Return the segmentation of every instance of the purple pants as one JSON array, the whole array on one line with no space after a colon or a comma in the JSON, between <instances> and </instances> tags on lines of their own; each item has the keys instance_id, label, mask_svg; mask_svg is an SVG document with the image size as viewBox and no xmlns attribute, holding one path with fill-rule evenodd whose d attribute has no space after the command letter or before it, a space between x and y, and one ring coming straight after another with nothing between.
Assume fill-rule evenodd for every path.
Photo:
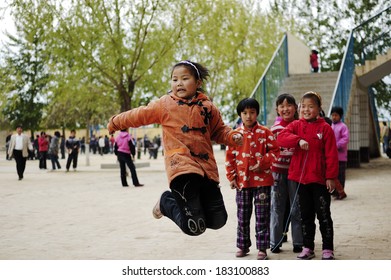
<instances>
[{"instance_id":1,"label":"purple pants","mask_svg":"<svg viewBox=\"0 0 391 280\"><path fill-rule=\"evenodd\" d=\"M241 190L237 190L236 196L238 224L237 229L237 247L245 252L251 245L250 234L250 221L254 204L255 220L256 246L258 250L266 251L270 246L270 216L271 186L261 187L246 188Z\"/></svg>"}]
</instances>

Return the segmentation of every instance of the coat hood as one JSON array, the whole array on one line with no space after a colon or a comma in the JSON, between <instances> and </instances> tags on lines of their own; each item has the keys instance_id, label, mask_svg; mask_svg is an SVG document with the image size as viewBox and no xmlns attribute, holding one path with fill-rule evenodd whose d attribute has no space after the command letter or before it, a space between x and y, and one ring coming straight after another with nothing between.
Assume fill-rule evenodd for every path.
<instances>
[{"instance_id":1,"label":"coat hood","mask_svg":"<svg viewBox=\"0 0 391 280\"><path fill-rule=\"evenodd\" d=\"M119 136L121 138L127 138L129 134L129 133L124 131L120 131Z\"/></svg>"}]
</instances>

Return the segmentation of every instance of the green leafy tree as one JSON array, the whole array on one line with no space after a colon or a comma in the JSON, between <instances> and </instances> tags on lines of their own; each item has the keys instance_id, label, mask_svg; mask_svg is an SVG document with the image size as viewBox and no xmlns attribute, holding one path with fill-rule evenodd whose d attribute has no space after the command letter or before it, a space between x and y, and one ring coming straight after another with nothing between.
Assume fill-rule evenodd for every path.
<instances>
[{"instance_id":1,"label":"green leafy tree","mask_svg":"<svg viewBox=\"0 0 391 280\"><path fill-rule=\"evenodd\" d=\"M50 20L50 18L35 16L43 11L39 5L29 5L24 2L23 10L29 9L29 13L24 14L16 24L17 32L17 36L8 35L9 42L6 44L5 63L2 73L6 78L3 82L5 86L3 92L6 97L6 101L2 109L5 118L11 125L22 124L27 128L31 129L32 137L35 130L40 129L40 121L44 112L46 91L49 78L48 70L46 66L46 62L48 55L44 45L45 39L45 33L43 21ZM16 16L20 15L21 10L16 8L15 13Z\"/></svg>"},{"instance_id":2,"label":"green leafy tree","mask_svg":"<svg viewBox=\"0 0 391 280\"><path fill-rule=\"evenodd\" d=\"M171 54L174 46L188 20L186 16L182 13L169 1L125 1L117 0L107 1L99 0L95 1L76 2L69 8L60 5L51 7L59 20L59 24L55 31L58 54L68 53L65 57L71 56L71 68L74 74L82 78L87 73L92 73L99 87L112 88L116 93L122 111L130 109L134 100L134 95L136 83L143 79L154 66ZM166 24L170 21L174 24Z\"/></svg>"},{"instance_id":3,"label":"green leafy tree","mask_svg":"<svg viewBox=\"0 0 391 280\"><path fill-rule=\"evenodd\" d=\"M36 0L11 0L15 9L28 12L29 6L34 4L43 6L46 13L36 13L37 17L47 18L46 11L53 17L53 21L46 21L45 30L45 46L51 52L46 62L50 72L50 81L45 98L48 105L43 114L43 125L50 127L60 126L66 128L104 124L111 115L146 103L166 93L170 86L170 73L172 65L178 60L189 59L202 63L211 70L211 76L205 87L215 103L221 106L225 118L231 120L236 118L233 108L241 98L250 95L259 78L263 72L284 32L280 26L280 18L267 17L255 0L241 1L237 0L217 1L191 0L180 1L158 0L134 1L117 0L75 1L67 2ZM20 17L25 16L20 12Z\"/></svg>"},{"instance_id":4,"label":"green leafy tree","mask_svg":"<svg viewBox=\"0 0 391 280\"><path fill-rule=\"evenodd\" d=\"M387 15L382 15L382 22L377 22L368 24L364 24L370 17L389 6L389 1L385 0L370 0L326 1L306 0L273 0L271 7L271 13L276 16L283 17L287 27L311 47L315 47L320 51L321 71L339 71L347 42L350 32L353 28L363 24L355 33L355 46L357 63L363 63L362 57L365 52L365 59L374 59L377 54L381 54L390 48L391 44L390 38L391 12L391 8ZM382 105L388 104L391 96L386 80L384 80L372 85L376 88L375 93L377 104Z\"/></svg>"},{"instance_id":5,"label":"green leafy tree","mask_svg":"<svg viewBox=\"0 0 391 280\"><path fill-rule=\"evenodd\" d=\"M216 1L211 3L200 1L197 10L203 10L204 16L197 19L197 23L193 25L191 30L186 31L179 45L185 47L177 52L181 54L183 58L188 58L202 63L210 69L210 79L206 86L206 90L213 101L219 105L223 114L227 120L232 121L236 119L237 115L234 109L239 100L250 95L267 65L283 35L283 31L279 27L276 20L267 17L260 8L256 6L256 1Z\"/></svg>"},{"instance_id":6,"label":"green leafy tree","mask_svg":"<svg viewBox=\"0 0 391 280\"><path fill-rule=\"evenodd\" d=\"M320 65L321 71L325 72L330 71L338 71L343 55L342 49L344 48L349 31L344 25L343 16L341 10L340 1L334 0L328 2L313 0L296 0L292 1L282 0L274 0L272 6L271 10L273 14L285 17L284 22L291 32L307 43L310 48L315 49L319 52Z\"/></svg>"},{"instance_id":7,"label":"green leafy tree","mask_svg":"<svg viewBox=\"0 0 391 280\"><path fill-rule=\"evenodd\" d=\"M391 49L391 7L389 1L366 0L360 1L353 1L349 0L347 3L347 8L345 12L346 17L350 16L354 26L358 27L355 31L355 51L357 58L357 63L365 63L365 60L375 60L377 55L385 54L389 50ZM376 102L378 106L385 109L391 114L391 84L390 79L391 75L388 75L388 78L384 78L371 85L374 91ZM380 11L383 11L380 16L376 16Z\"/></svg>"},{"instance_id":8,"label":"green leafy tree","mask_svg":"<svg viewBox=\"0 0 391 280\"><path fill-rule=\"evenodd\" d=\"M56 35L60 40L64 52L72 54L72 73L77 73L81 78L87 69L93 73L101 85L114 89L122 111L144 104L168 91L170 72L173 62L184 59L191 59L202 63L211 69L211 77L207 87L212 99L224 106L233 104L241 97L248 96L254 87L280 39L277 24L268 24L260 9L255 10L253 1L232 1L204 2L206 1L147 1L130 4L122 1L99 1L82 3L74 6L66 13L69 17L64 17L64 12L58 12L61 23Z\"/></svg>"}]
</instances>

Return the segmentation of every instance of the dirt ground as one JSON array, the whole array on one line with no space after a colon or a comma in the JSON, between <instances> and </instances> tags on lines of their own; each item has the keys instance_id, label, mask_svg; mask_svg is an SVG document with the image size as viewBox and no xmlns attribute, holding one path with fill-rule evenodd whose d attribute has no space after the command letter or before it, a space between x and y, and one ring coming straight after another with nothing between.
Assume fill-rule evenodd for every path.
<instances>
[{"instance_id":1,"label":"dirt ground","mask_svg":"<svg viewBox=\"0 0 391 280\"><path fill-rule=\"evenodd\" d=\"M23 181L17 181L15 161L6 161L4 152L0 153L0 260L206 260L235 260L236 245L236 217L235 192L231 190L224 174L224 152L216 147L215 152L219 167L222 190L229 216L226 226L219 230L207 230L203 235L196 237L185 236L167 217L156 221L152 216L151 211L159 196L168 187L161 154L155 161L143 155L138 163L150 163L149 167L137 168L139 179L145 186L141 188L121 188L119 169L102 169L100 164L115 163L116 159L114 155L89 155L89 166L85 155L80 155L78 171L64 172L65 160L60 161L63 169L54 172L39 170L37 161L28 161ZM346 191L348 196L344 201L332 201L332 217L334 221L335 237L335 255L338 260L391 260L391 201L391 160L382 156L363 165L358 169L347 169ZM281 254L268 253L271 260L292 260L296 258L288 234L288 242L283 244ZM321 258L321 242L319 229L316 235L316 260ZM255 260L257 251L254 244L250 254L243 260ZM48 161L49 169L52 164Z\"/></svg>"}]
</instances>

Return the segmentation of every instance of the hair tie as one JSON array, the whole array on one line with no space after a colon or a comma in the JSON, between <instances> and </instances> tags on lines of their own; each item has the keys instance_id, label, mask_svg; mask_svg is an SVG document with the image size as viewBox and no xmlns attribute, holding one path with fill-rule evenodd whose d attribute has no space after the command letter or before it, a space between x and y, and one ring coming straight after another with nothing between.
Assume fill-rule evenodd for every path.
<instances>
[{"instance_id":1,"label":"hair tie","mask_svg":"<svg viewBox=\"0 0 391 280\"><path fill-rule=\"evenodd\" d=\"M198 76L198 79L201 79L201 77L198 69L194 64L187 60L182 60L184 61L180 61L179 63L191 65L196 71Z\"/></svg>"},{"instance_id":2,"label":"hair tie","mask_svg":"<svg viewBox=\"0 0 391 280\"><path fill-rule=\"evenodd\" d=\"M312 91L308 91L310 92L306 92L303 96L311 94L316 96L319 100L320 104L320 108L322 105L322 99L319 93Z\"/></svg>"}]
</instances>

